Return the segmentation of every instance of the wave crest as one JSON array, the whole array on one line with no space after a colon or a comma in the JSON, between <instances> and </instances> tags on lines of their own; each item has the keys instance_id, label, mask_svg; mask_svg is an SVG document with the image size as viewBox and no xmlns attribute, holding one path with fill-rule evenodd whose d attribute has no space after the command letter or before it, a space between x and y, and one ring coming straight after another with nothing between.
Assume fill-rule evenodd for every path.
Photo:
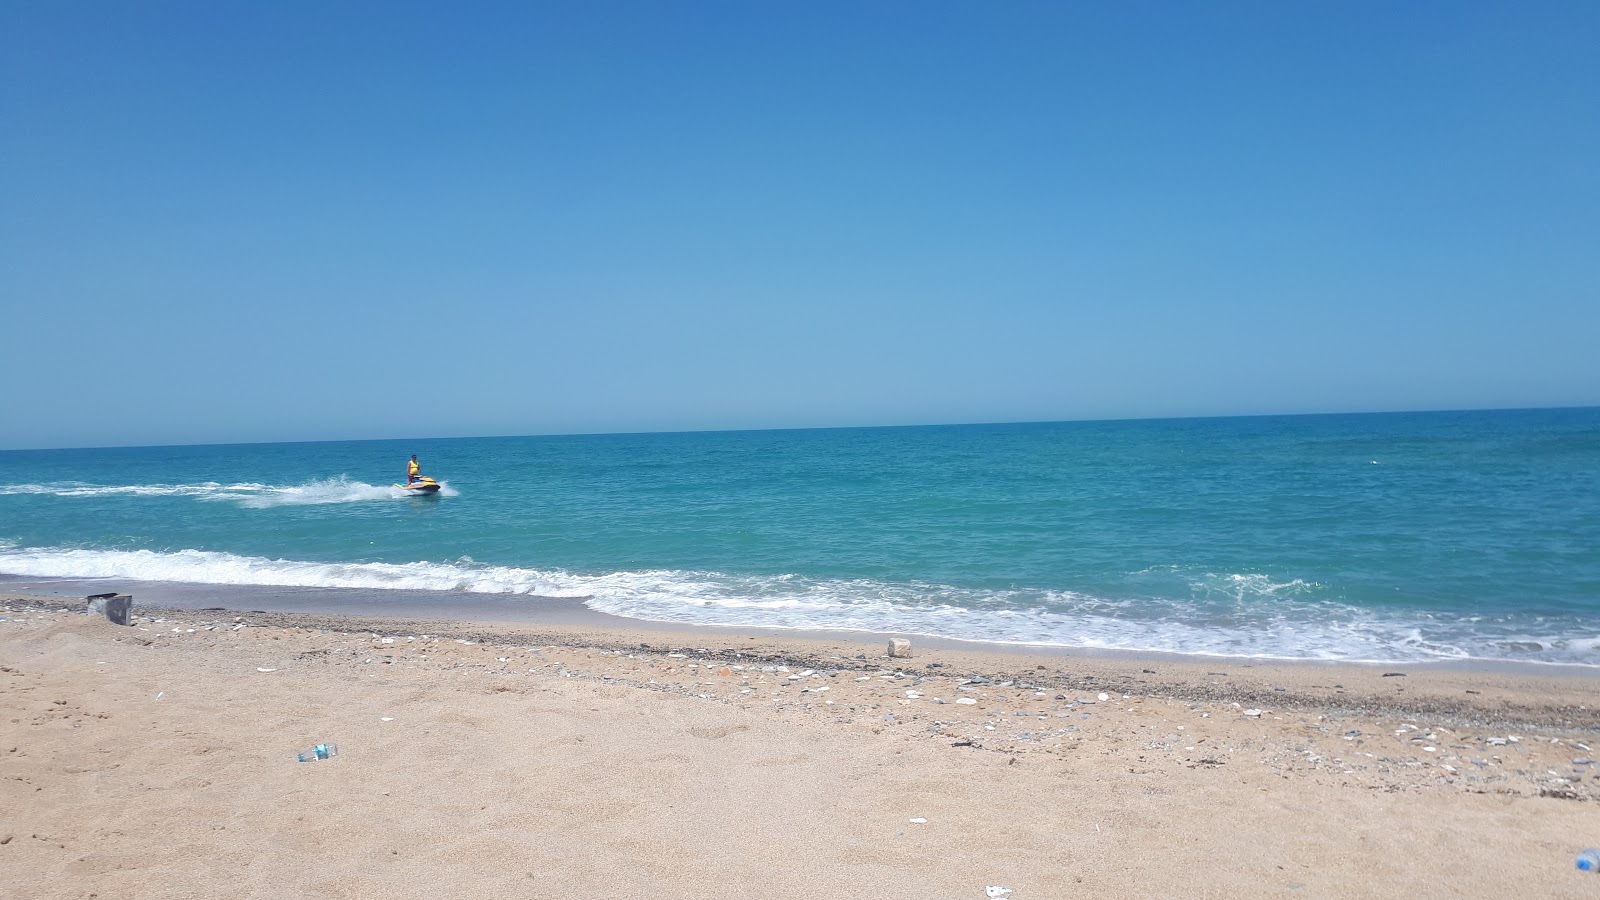
<instances>
[{"instance_id":1,"label":"wave crest","mask_svg":"<svg viewBox=\"0 0 1600 900\"><path fill-rule=\"evenodd\" d=\"M1600 668L1600 633L1580 617L1510 616L1492 618L1364 609L1331 600L1302 597L1294 582L1260 581L1257 576L1238 575L1244 594L1254 593L1262 602L1238 602L1230 591L1215 599L1147 597L1114 599L1069 591L989 590L925 584L668 570L591 574L480 564L466 557L447 563L320 562L274 559L198 550L172 552L18 547L0 542L0 571L34 577L88 577L211 584L483 593L583 599L594 610L624 617L698 625L889 632L1008 644L1165 652L1228 657L1359 661L1389 663L1455 659L1515 660Z\"/></svg>"}]
</instances>

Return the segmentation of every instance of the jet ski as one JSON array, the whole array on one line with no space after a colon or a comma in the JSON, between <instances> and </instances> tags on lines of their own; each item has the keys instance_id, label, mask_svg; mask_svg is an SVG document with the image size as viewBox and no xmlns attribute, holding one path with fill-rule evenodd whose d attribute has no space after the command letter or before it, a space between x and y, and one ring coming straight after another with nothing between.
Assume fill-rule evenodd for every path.
<instances>
[{"instance_id":1,"label":"jet ski","mask_svg":"<svg viewBox=\"0 0 1600 900\"><path fill-rule=\"evenodd\" d=\"M432 477L421 477L417 480L407 485L395 484L394 487L413 493L427 495L435 494L442 488Z\"/></svg>"}]
</instances>

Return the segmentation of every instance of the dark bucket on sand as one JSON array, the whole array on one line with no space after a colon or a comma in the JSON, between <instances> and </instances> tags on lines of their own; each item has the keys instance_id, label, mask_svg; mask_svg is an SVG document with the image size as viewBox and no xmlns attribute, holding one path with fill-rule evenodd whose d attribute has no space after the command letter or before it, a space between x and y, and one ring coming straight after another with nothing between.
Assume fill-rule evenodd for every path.
<instances>
[{"instance_id":1,"label":"dark bucket on sand","mask_svg":"<svg viewBox=\"0 0 1600 900\"><path fill-rule=\"evenodd\" d=\"M86 598L89 613L101 612L111 623L125 626L130 624L129 620L131 612L132 596L126 594L109 593L105 594L90 595Z\"/></svg>"}]
</instances>

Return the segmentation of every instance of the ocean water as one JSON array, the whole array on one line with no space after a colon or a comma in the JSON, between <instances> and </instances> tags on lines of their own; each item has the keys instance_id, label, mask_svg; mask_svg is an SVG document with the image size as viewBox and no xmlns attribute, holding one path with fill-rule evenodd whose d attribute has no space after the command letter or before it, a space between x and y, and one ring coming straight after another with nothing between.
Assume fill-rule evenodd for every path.
<instances>
[{"instance_id":1,"label":"ocean water","mask_svg":"<svg viewBox=\"0 0 1600 900\"><path fill-rule=\"evenodd\" d=\"M1600 667L1600 408L1578 409L1204 419L894 428L241 445L0 452L0 572L30 578L96 578L221 585L272 585L436 592L438 613L487 592L530 604L571 597L612 615L681 623L913 633L981 641L1264 658L1394 661L1485 659ZM437 498L417 498L394 488L411 453L446 487Z\"/></svg>"}]
</instances>

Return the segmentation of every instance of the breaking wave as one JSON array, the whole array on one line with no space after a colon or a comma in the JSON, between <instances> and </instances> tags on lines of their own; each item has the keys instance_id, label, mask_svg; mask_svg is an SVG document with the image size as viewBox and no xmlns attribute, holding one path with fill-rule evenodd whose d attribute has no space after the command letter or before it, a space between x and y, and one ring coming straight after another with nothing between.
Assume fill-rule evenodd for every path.
<instances>
[{"instance_id":1,"label":"breaking wave","mask_svg":"<svg viewBox=\"0 0 1600 900\"><path fill-rule=\"evenodd\" d=\"M591 574L482 564L465 557L451 562L316 562L244 556L223 552L31 548L0 544L0 572L32 577L107 578L223 585L252 585L455 592L583 599L594 610L624 617L698 625L903 633L994 643L1176 653L1225 657L1384 662L1500 660L1600 667L1600 637L1592 620L1525 614L1493 617L1364 609L1316 596L1315 586L1300 581L1277 582L1257 574L1193 573L1188 597L1105 598L1072 591L974 589L935 584L808 578L792 575L757 576L671 570Z\"/></svg>"}]
</instances>

